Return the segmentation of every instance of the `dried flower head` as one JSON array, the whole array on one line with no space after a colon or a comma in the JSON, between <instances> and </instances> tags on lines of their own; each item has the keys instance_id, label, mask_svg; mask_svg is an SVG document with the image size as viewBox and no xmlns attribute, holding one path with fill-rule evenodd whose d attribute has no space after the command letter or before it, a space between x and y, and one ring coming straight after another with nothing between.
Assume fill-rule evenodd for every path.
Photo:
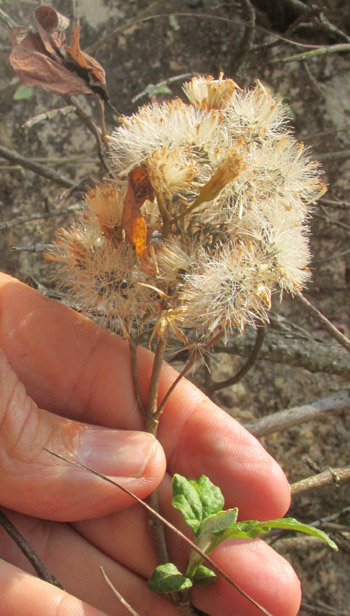
<instances>
[{"instance_id":1,"label":"dried flower head","mask_svg":"<svg viewBox=\"0 0 350 616\"><path fill-rule=\"evenodd\" d=\"M293 292L301 288L308 278L308 219L310 206L325 190L317 163L311 161L301 145L295 141L288 126L282 102L259 82L250 91L242 91L231 79L197 77L185 85L184 90L190 102L186 104L179 99L141 108L137 114L123 119L110 139L112 151L111 157L118 189L111 179L87 194L87 210L70 230L61 232L50 258L61 262L64 282L72 290L75 300L85 312L103 314L108 325L118 319L121 330L126 337L135 329L139 332L151 321L157 334L167 324L182 341L190 330L195 332L197 342L205 344L219 332L226 338L230 333L267 319L273 292L278 289Z\"/></svg>"}]
</instances>

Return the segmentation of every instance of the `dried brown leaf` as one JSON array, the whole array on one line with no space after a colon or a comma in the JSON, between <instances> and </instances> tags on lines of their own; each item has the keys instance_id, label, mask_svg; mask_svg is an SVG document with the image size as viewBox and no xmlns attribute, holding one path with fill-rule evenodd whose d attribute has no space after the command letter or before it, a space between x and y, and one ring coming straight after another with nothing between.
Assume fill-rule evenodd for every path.
<instances>
[{"instance_id":1,"label":"dried brown leaf","mask_svg":"<svg viewBox=\"0 0 350 616\"><path fill-rule=\"evenodd\" d=\"M79 25L74 28L72 46L65 46L65 29L69 23L68 19L49 6L39 6L34 13L37 32L33 32L30 28L18 27L12 30L11 37L12 51L10 57L10 61L22 84L29 86L40 86L47 90L60 95L68 95L89 94L96 91L104 100L108 100L104 69L96 60L81 50L79 44Z\"/></svg>"}]
</instances>

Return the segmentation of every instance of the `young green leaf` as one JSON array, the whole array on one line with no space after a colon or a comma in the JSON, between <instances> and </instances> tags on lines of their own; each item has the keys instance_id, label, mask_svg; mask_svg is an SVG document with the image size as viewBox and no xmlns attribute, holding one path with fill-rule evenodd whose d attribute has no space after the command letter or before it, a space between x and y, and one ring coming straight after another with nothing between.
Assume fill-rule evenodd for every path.
<instances>
[{"instance_id":1,"label":"young green leaf","mask_svg":"<svg viewBox=\"0 0 350 616\"><path fill-rule=\"evenodd\" d=\"M159 85L158 86L151 84L149 84L145 89L146 92L150 95L169 95L173 94L169 87L165 84Z\"/></svg>"},{"instance_id":2,"label":"young green leaf","mask_svg":"<svg viewBox=\"0 0 350 616\"><path fill-rule=\"evenodd\" d=\"M173 499L172 503L174 507L180 510L184 517L187 524L196 535L198 533L202 520L221 511L224 504L224 499L220 489L211 482L208 477L202 475L199 480L192 479L188 479L176 473L173 478Z\"/></svg>"},{"instance_id":3,"label":"young green leaf","mask_svg":"<svg viewBox=\"0 0 350 616\"><path fill-rule=\"evenodd\" d=\"M179 474L175 474L173 478L173 495L172 502L173 506L179 510L183 515L187 525L190 527L194 534L198 531L202 518L202 505L198 494L196 490L189 480Z\"/></svg>"},{"instance_id":4,"label":"young green leaf","mask_svg":"<svg viewBox=\"0 0 350 616\"><path fill-rule=\"evenodd\" d=\"M233 538L250 538L252 539L264 533L270 532L272 528L292 530L302 532L318 538L326 542L328 546L337 551L338 548L334 541L331 540L326 533L319 529L300 522L293 518L283 518L264 522L254 521L245 521L234 524L226 530L222 538L222 540Z\"/></svg>"},{"instance_id":5,"label":"young green leaf","mask_svg":"<svg viewBox=\"0 0 350 616\"><path fill-rule=\"evenodd\" d=\"M191 580L181 574L173 563L168 563L158 566L153 572L151 577L148 581L148 587L153 591L163 593L182 591L192 586Z\"/></svg>"},{"instance_id":6,"label":"young green leaf","mask_svg":"<svg viewBox=\"0 0 350 616\"><path fill-rule=\"evenodd\" d=\"M199 496L202 506L203 515L202 516L203 519L222 510L224 505L224 497L219 487L214 485L207 476L203 475L197 480L193 479L189 479L190 484L195 488Z\"/></svg>"},{"instance_id":7,"label":"young green leaf","mask_svg":"<svg viewBox=\"0 0 350 616\"><path fill-rule=\"evenodd\" d=\"M24 85L20 85L16 90L14 94L13 99L16 101L22 100L26 100L31 98L33 94L33 89L32 87L28 87Z\"/></svg>"},{"instance_id":8,"label":"young green leaf","mask_svg":"<svg viewBox=\"0 0 350 616\"><path fill-rule=\"evenodd\" d=\"M234 525L237 519L238 513L238 508L225 510L209 516L203 520L198 531L197 536L200 537L205 536L211 534L216 534Z\"/></svg>"},{"instance_id":9,"label":"young green leaf","mask_svg":"<svg viewBox=\"0 0 350 616\"><path fill-rule=\"evenodd\" d=\"M215 572L201 564L196 570L193 579L193 584L200 586L206 586L211 584L215 582L217 578Z\"/></svg>"}]
</instances>

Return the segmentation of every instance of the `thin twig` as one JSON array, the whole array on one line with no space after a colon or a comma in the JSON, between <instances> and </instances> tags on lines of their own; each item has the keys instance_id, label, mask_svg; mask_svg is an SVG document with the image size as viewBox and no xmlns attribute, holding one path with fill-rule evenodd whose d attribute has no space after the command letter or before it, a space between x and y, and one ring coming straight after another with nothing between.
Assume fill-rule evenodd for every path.
<instances>
[{"instance_id":1,"label":"thin twig","mask_svg":"<svg viewBox=\"0 0 350 616\"><path fill-rule=\"evenodd\" d=\"M164 525L166 526L179 537L206 562L210 565L213 570L222 577L243 596L254 605L263 613L267 616L273 616L270 612L251 597L232 580L216 563L195 544L184 534L160 514L152 510L152 508L144 501L138 497L125 487L108 477L103 475L83 464L68 459L44 447L44 451L65 462L74 466L85 470L100 478L102 480L113 485L121 490L146 509L155 517L161 520Z\"/></svg>"},{"instance_id":2,"label":"thin twig","mask_svg":"<svg viewBox=\"0 0 350 616\"><path fill-rule=\"evenodd\" d=\"M287 63L295 61L306 61L314 58L320 56L335 53L350 52L350 43L343 44L338 44L327 46L325 46L298 54L293 55L286 58L279 58L269 61L268 64Z\"/></svg>"},{"instance_id":3,"label":"thin twig","mask_svg":"<svg viewBox=\"0 0 350 616\"><path fill-rule=\"evenodd\" d=\"M344 229L349 232L350 232L350 225L347 224L340 221L331 219L327 214L322 215L322 214L314 212L313 215L314 218L318 218L330 225L336 226L340 228Z\"/></svg>"},{"instance_id":4,"label":"thin twig","mask_svg":"<svg viewBox=\"0 0 350 616\"><path fill-rule=\"evenodd\" d=\"M37 220L50 218L71 213L81 209L83 204L73 204L66 207L54 209L47 212L35 212L31 214L24 216L19 217L8 221L0 222L0 230L7 230L20 225Z\"/></svg>"},{"instance_id":5,"label":"thin twig","mask_svg":"<svg viewBox=\"0 0 350 616\"><path fill-rule=\"evenodd\" d=\"M234 70L237 71L240 65L247 55L251 51L254 39L256 17L254 8L249 0L240 0L242 8L244 19L243 25L245 26L244 34L239 47L239 56L235 60L234 66Z\"/></svg>"},{"instance_id":6,"label":"thin twig","mask_svg":"<svg viewBox=\"0 0 350 616\"><path fill-rule=\"evenodd\" d=\"M196 72L189 72L185 73L176 76L170 77L161 81L156 84L149 86L131 99L131 103L136 103L139 99L147 95L150 96L155 91L162 86L171 84L177 81L181 81L200 75Z\"/></svg>"},{"instance_id":7,"label":"thin twig","mask_svg":"<svg viewBox=\"0 0 350 616\"><path fill-rule=\"evenodd\" d=\"M75 184L73 181L57 173L57 172L38 163L28 159L22 156L16 152L7 148L4 146L0 145L0 156L15 163L20 165L20 166L48 179L57 184L66 188L72 188Z\"/></svg>"},{"instance_id":8,"label":"thin twig","mask_svg":"<svg viewBox=\"0 0 350 616\"><path fill-rule=\"evenodd\" d=\"M4 513L0 509L0 524L8 534L14 541L33 567L39 578L63 590L63 588L60 584L46 567L38 556L34 551L26 540L13 524Z\"/></svg>"},{"instance_id":9,"label":"thin twig","mask_svg":"<svg viewBox=\"0 0 350 616\"><path fill-rule=\"evenodd\" d=\"M148 396L148 401L145 416L145 424L147 432L157 436L160 413L158 410L158 399L159 385L166 347L167 337L167 323L160 329L162 329L158 337L157 344L154 356ZM169 558L165 534L165 530L164 526L158 517L155 518L150 516L148 521L149 525L149 529L154 541L160 565L169 562ZM159 493L157 489L151 493L147 500L151 508L159 514Z\"/></svg>"},{"instance_id":10,"label":"thin twig","mask_svg":"<svg viewBox=\"0 0 350 616\"><path fill-rule=\"evenodd\" d=\"M345 467L335 468L330 468L325 470L320 473L291 484L291 491L293 496L319 488L331 484L339 485L350 481L350 465Z\"/></svg>"},{"instance_id":11,"label":"thin twig","mask_svg":"<svg viewBox=\"0 0 350 616\"><path fill-rule=\"evenodd\" d=\"M105 107L104 102L101 97L96 94L95 93L94 97L97 103L99 115L101 133L102 137L102 139L105 149L106 152L109 153L111 148L107 137L107 133L105 121Z\"/></svg>"},{"instance_id":12,"label":"thin twig","mask_svg":"<svg viewBox=\"0 0 350 616\"><path fill-rule=\"evenodd\" d=\"M53 244L49 244L37 243L36 244L23 246L14 246L10 248L15 252L25 252L40 253L45 252L49 250L53 247Z\"/></svg>"},{"instance_id":13,"label":"thin twig","mask_svg":"<svg viewBox=\"0 0 350 616\"><path fill-rule=\"evenodd\" d=\"M66 95L64 98L69 105L73 105L77 114L80 118L85 124L90 132L94 135L96 142L98 155L103 169L104 173L109 173L109 167L106 159L104 150L104 146L100 130L89 115L88 115L75 97Z\"/></svg>"},{"instance_id":14,"label":"thin twig","mask_svg":"<svg viewBox=\"0 0 350 616\"><path fill-rule=\"evenodd\" d=\"M323 31L327 32L341 39L350 43L350 37L345 33L341 30L335 26L321 13L320 13L318 17L320 23ZM283 0L284 4L288 5L299 12L310 15L314 12L314 8L311 6L309 6L300 0Z\"/></svg>"},{"instance_id":15,"label":"thin twig","mask_svg":"<svg viewBox=\"0 0 350 616\"><path fill-rule=\"evenodd\" d=\"M63 107L47 111L39 114L33 117L22 124L22 128L30 128L35 125L39 123L47 120L51 120L55 118L60 115L65 116L75 111L75 107L72 105L68 105Z\"/></svg>"},{"instance_id":16,"label":"thin twig","mask_svg":"<svg viewBox=\"0 0 350 616\"><path fill-rule=\"evenodd\" d=\"M350 506L346 506L340 510L335 513L328 516L325 516L308 524L311 526L316 527L322 526L325 523L331 522L337 519L341 516L347 513L350 513Z\"/></svg>"},{"instance_id":17,"label":"thin twig","mask_svg":"<svg viewBox=\"0 0 350 616\"><path fill-rule=\"evenodd\" d=\"M350 209L350 202L334 200L329 199L322 197L321 198L318 202L324 205L333 208L337 208L341 209L342 208L346 209ZM350 131L350 126L349 129Z\"/></svg>"},{"instance_id":18,"label":"thin twig","mask_svg":"<svg viewBox=\"0 0 350 616\"><path fill-rule=\"evenodd\" d=\"M219 390L233 385L239 382L251 369L255 364L258 358L259 353L261 349L265 338L266 332L266 327L263 325L257 327L257 329L255 342L251 352L247 360L241 368L231 377L222 381L211 384L210 389L210 393L214 393L214 392Z\"/></svg>"},{"instance_id":19,"label":"thin twig","mask_svg":"<svg viewBox=\"0 0 350 616\"><path fill-rule=\"evenodd\" d=\"M165 327L158 339L154 357L153 365L150 383L148 400L146 412L147 419L146 420L146 429L153 434L156 435L159 419L161 412L158 407L158 398L159 384L162 366L163 366L164 356L166 348L167 334L167 328Z\"/></svg>"},{"instance_id":20,"label":"thin twig","mask_svg":"<svg viewBox=\"0 0 350 616\"><path fill-rule=\"evenodd\" d=\"M312 373L322 372L329 374L335 374L350 379L350 358L349 353L335 344L330 344L311 339L305 336L299 337L291 331L280 333L272 332L270 328L267 334L258 358L258 362L262 360L271 362L305 369ZM255 333L247 331L245 335L239 336L226 347L220 345L214 346L214 352L226 353L248 357L251 352Z\"/></svg>"},{"instance_id":21,"label":"thin twig","mask_svg":"<svg viewBox=\"0 0 350 616\"><path fill-rule=\"evenodd\" d=\"M319 607L302 602L300 608L302 611L315 616L350 616L350 611L348 610L344 611L340 611L336 609L329 607Z\"/></svg>"},{"instance_id":22,"label":"thin twig","mask_svg":"<svg viewBox=\"0 0 350 616\"><path fill-rule=\"evenodd\" d=\"M11 29L18 26L18 24L4 11L0 8L0 19Z\"/></svg>"},{"instance_id":23,"label":"thin twig","mask_svg":"<svg viewBox=\"0 0 350 616\"><path fill-rule=\"evenodd\" d=\"M340 390L320 399L316 400L309 404L281 411L261 418L244 425L245 428L255 436L259 437L287 429L297 425L311 421L323 416L338 413L345 409L350 410L350 390Z\"/></svg>"},{"instance_id":24,"label":"thin twig","mask_svg":"<svg viewBox=\"0 0 350 616\"><path fill-rule=\"evenodd\" d=\"M310 315L314 317L317 321L331 336L334 339L348 351L350 352L350 340L335 327L327 318L306 299L300 292L296 292L295 298L299 304L303 306Z\"/></svg>"},{"instance_id":25,"label":"thin twig","mask_svg":"<svg viewBox=\"0 0 350 616\"><path fill-rule=\"evenodd\" d=\"M342 151L329 152L321 154L315 153L315 156L319 162L324 162L340 160L346 160L350 158L350 150L340 150ZM350 44L349 46L349 52L350 50Z\"/></svg>"},{"instance_id":26,"label":"thin twig","mask_svg":"<svg viewBox=\"0 0 350 616\"><path fill-rule=\"evenodd\" d=\"M146 418L146 410L142 400L141 395L138 375L137 356L137 352L138 344L131 335L129 338L129 346L131 359L132 377L134 391L136 396L137 404L142 413L145 420Z\"/></svg>"},{"instance_id":27,"label":"thin twig","mask_svg":"<svg viewBox=\"0 0 350 616\"><path fill-rule=\"evenodd\" d=\"M347 255L350 253L350 248L339 253L334 254L324 258L314 259L312 261L312 266L317 265L338 259Z\"/></svg>"},{"instance_id":28,"label":"thin twig","mask_svg":"<svg viewBox=\"0 0 350 616\"><path fill-rule=\"evenodd\" d=\"M170 396L178 384L185 376L193 366L197 360L200 355L200 351L195 350L191 354L189 360L182 370L178 375L168 390L158 407L158 412L159 414L163 411L164 407ZM209 341L202 349L204 351L208 349L213 346L216 342L222 338L223 334L222 332L214 335Z\"/></svg>"},{"instance_id":29,"label":"thin twig","mask_svg":"<svg viewBox=\"0 0 350 616\"><path fill-rule=\"evenodd\" d=\"M132 616L140 616L139 614L126 600L115 587L108 576L107 575L102 566L101 565L100 569L103 576L106 582L111 589L114 594L118 599L123 606L127 609Z\"/></svg>"}]
</instances>

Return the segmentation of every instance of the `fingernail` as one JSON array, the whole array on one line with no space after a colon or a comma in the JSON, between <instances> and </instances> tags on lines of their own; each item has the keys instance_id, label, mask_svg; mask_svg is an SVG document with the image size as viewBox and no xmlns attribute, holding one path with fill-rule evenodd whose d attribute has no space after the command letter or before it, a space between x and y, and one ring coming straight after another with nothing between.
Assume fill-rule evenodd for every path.
<instances>
[{"instance_id":1,"label":"fingernail","mask_svg":"<svg viewBox=\"0 0 350 616\"><path fill-rule=\"evenodd\" d=\"M157 443L156 439L150 434L143 432L126 431L101 428L87 428L82 433L80 437L79 456L82 463L102 474L113 476L136 477L141 476L150 458Z\"/></svg>"}]
</instances>

